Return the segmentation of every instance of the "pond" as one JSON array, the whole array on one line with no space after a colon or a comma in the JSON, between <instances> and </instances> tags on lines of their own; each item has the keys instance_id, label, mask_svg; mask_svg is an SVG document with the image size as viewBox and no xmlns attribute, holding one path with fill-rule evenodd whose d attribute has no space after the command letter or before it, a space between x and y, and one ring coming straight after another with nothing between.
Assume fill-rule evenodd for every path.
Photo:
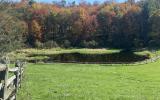
<instances>
[{"instance_id":1,"label":"pond","mask_svg":"<svg viewBox=\"0 0 160 100\"><path fill-rule=\"evenodd\" d=\"M104 54L89 54L73 53L63 53L61 54L54 54L50 55L44 54L38 54L30 55L29 57L47 56L47 58L39 60L31 60L28 62L32 62L32 63L41 61L42 62L49 63L47 62L52 63L56 62L63 63L97 63L101 64L114 63L131 63L146 60L144 59L148 59L150 58L144 55L137 55L133 53L120 53Z\"/></svg>"}]
</instances>

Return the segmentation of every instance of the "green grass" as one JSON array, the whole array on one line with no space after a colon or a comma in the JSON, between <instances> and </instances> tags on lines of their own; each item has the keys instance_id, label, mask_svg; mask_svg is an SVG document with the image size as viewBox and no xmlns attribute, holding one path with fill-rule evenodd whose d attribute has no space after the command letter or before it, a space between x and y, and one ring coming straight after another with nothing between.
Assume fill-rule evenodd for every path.
<instances>
[{"instance_id":1,"label":"green grass","mask_svg":"<svg viewBox=\"0 0 160 100\"><path fill-rule=\"evenodd\" d=\"M54 48L50 49L29 49L17 50L17 52L27 53L36 54L54 54L69 53L76 53L74 52L79 53L80 53L87 54L85 53L90 54L95 54L96 52L96 54L111 53L119 52L121 50L111 49L69 49L57 48Z\"/></svg>"},{"instance_id":2,"label":"green grass","mask_svg":"<svg viewBox=\"0 0 160 100\"><path fill-rule=\"evenodd\" d=\"M153 63L145 65L133 66L127 66L117 65L111 66L107 65L89 64L37 64L29 64L26 66L28 66L25 71L25 75L21 90L19 92L18 96L18 100L159 100L160 98L160 61Z\"/></svg>"}]
</instances>

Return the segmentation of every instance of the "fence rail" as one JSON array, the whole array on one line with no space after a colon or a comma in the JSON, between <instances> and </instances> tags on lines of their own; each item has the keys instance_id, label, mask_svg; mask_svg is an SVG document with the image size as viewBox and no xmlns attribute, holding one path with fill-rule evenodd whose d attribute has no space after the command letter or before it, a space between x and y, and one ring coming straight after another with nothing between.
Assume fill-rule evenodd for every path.
<instances>
[{"instance_id":1,"label":"fence rail","mask_svg":"<svg viewBox=\"0 0 160 100\"><path fill-rule=\"evenodd\" d=\"M0 65L0 100L16 100L16 96L19 88L21 87L21 83L24 71L24 63L18 62L17 61L14 68L10 68L6 65Z\"/></svg>"}]
</instances>

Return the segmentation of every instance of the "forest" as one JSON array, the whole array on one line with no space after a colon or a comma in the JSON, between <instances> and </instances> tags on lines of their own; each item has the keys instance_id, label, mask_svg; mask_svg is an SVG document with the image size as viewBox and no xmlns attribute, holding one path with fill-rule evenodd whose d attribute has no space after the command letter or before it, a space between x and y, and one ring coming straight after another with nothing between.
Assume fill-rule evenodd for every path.
<instances>
[{"instance_id":1,"label":"forest","mask_svg":"<svg viewBox=\"0 0 160 100\"><path fill-rule=\"evenodd\" d=\"M8 1L4 0L0 0L0 34L0 51L8 51L20 48L52 48L56 47L67 48L114 48L119 49L130 50L142 48L156 48L160 47L160 10L160 0L140 0L136 3L135 0L129 0L123 3L119 3L114 0L106 0L103 4L96 1L92 4L88 3L84 0L83 0L78 4L74 1L69 3L64 0L58 2L48 3L43 3L37 2L33 0L22 0L19 2Z\"/></svg>"}]
</instances>

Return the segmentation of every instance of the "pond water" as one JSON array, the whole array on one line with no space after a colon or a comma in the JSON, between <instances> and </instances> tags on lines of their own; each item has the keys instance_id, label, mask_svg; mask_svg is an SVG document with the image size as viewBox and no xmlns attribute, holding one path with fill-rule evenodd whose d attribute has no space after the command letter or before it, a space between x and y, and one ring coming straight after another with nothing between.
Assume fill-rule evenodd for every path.
<instances>
[{"instance_id":1,"label":"pond water","mask_svg":"<svg viewBox=\"0 0 160 100\"><path fill-rule=\"evenodd\" d=\"M140 55L137 55L133 53L120 53L104 54L88 54L72 53L65 53L61 54L51 54L53 55L38 54L30 55L30 57L46 56L48 57L42 60L40 60L46 63L48 62L52 63L54 62L67 63L104 63L102 64L111 63L131 63L146 60L144 59L149 59L149 57ZM29 61L32 62L37 62L37 59L36 61L34 60Z\"/></svg>"}]
</instances>

